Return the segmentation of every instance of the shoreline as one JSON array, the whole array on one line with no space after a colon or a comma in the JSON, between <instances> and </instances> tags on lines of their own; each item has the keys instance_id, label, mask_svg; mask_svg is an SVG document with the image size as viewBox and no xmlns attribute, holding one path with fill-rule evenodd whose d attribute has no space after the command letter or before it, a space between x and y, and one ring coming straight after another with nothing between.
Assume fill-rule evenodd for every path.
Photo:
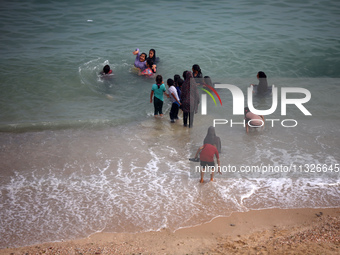
<instances>
[{"instance_id":1,"label":"shoreline","mask_svg":"<svg viewBox=\"0 0 340 255\"><path fill-rule=\"evenodd\" d=\"M217 217L207 223L187 228L181 228L173 232L168 229L163 229L159 231L155 231L136 233L96 233L82 239L45 243L24 247L0 249L0 254L199 254L239 254L274 253L279 254L284 252L298 254L309 253L338 254L340 250L340 207L338 208L312 208L290 209L273 209L253 210L246 212L234 212L228 217Z\"/></svg>"}]
</instances>

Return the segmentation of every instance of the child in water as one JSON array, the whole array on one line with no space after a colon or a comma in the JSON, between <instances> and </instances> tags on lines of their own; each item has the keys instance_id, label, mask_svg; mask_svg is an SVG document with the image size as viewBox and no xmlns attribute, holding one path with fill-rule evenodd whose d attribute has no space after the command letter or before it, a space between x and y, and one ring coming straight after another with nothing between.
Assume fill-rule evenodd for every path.
<instances>
[{"instance_id":1,"label":"child in water","mask_svg":"<svg viewBox=\"0 0 340 255\"><path fill-rule=\"evenodd\" d=\"M153 65L153 61L151 59L147 59L146 64L147 68L142 71L139 71L139 75L144 75L150 77L152 77L156 71L156 67Z\"/></svg>"},{"instance_id":2,"label":"child in water","mask_svg":"<svg viewBox=\"0 0 340 255\"><path fill-rule=\"evenodd\" d=\"M105 65L103 68L103 70L99 73L102 75L112 74L112 71L109 65Z\"/></svg>"},{"instance_id":3,"label":"child in water","mask_svg":"<svg viewBox=\"0 0 340 255\"><path fill-rule=\"evenodd\" d=\"M134 64L135 67L142 71L146 68L146 60L147 56L146 53L140 53L139 49L138 48L133 52L134 56L135 54L136 56Z\"/></svg>"},{"instance_id":4,"label":"child in water","mask_svg":"<svg viewBox=\"0 0 340 255\"><path fill-rule=\"evenodd\" d=\"M147 58L147 54L145 53L140 53L140 51L138 48L132 53L137 56L136 57L134 62L134 66L140 70L141 71L142 71L147 68L147 59L150 59L151 59L153 63L152 67L153 68L155 73L156 66L155 64L158 59L155 55L155 50L151 49L149 53L150 54L149 58Z\"/></svg>"},{"instance_id":5,"label":"child in water","mask_svg":"<svg viewBox=\"0 0 340 255\"><path fill-rule=\"evenodd\" d=\"M163 117L163 113L162 110L164 98L163 99L163 94L166 94L167 98L168 97L170 96L166 93L166 89L164 84L163 79L161 75L157 75L155 81L156 79L156 84L153 84L150 96L150 103L154 102L154 116L158 118L158 114L161 117Z\"/></svg>"}]
</instances>

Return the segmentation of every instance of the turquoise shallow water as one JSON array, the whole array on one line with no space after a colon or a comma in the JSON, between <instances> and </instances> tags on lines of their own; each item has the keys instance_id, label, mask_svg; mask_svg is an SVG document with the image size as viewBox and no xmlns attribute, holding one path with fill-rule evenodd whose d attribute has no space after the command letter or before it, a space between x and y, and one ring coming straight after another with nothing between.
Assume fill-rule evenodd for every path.
<instances>
[{"instance_id":1,"label":"turquoise shallow water","mask_svg":"<svg viewBox=\"0 0 340 255\"><path fill-rule=\"evenodd\" d=\"M312 97L306 106L313 116L304 116L295 106L289 106L287 116L280 116L281 105L270 117L280 119L295 119L300 123L294 128L267 125L264 131L245 134L243 126L217 125L216 130L222 141L221 163L235 166L270 164L284 165L325 164L329 167L339 163L339 131L340 117L338 110L340 55L340 3L336 1L236 1L103 1L99 3L88 1L70 3L66 1L3 1L0 8L0 132L0 247L19 246L41 242L83 237L97 231L126 232L156 230L166 227L172 230L205 222L219 215L228 215L232 212L264 208L339 207L339 173L297 175L284 177L275 175L262 178L246 175L234 179L224 175L212 184L199 185L187 159L197 150L214 118L242 121L242 116L232 116L232 99L227 90L218 90L224 106L216 107L208 97L208 116L197 113L193 130L183 129L181 121L172 126L168 121L169 102L164 103L165 119L153 120L153 108L149 101L152 80L137 75L133 67L134 57L132 51L137 47L146 52L153 47L161 60L156 71L166 79L191 68L193 64L199 64L204 75L209 75L214 82L236 84L245 94L249 84L257 82L256 73L260 70L267 72L269 84L278 87L301 87L310 90ZM97 73L108 63L115 73L111 80L101 80ZM254 101L256 106L268 108L271 102L270 98L258 99Z\"/></svg>"}]
</instances>

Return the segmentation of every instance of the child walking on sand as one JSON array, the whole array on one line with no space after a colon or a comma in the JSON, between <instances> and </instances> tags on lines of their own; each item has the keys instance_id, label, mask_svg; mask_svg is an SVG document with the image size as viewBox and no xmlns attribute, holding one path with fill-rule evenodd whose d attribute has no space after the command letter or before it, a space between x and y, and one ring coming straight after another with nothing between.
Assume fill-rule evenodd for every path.
<instances>
[{"instance_id":1,"label":"child walking on sand","mask_svg":"<svg viewBox=\"0 0 340 255\"><path fill-rule=\"evenodd\" d=\"M166 90L163 80L162 76L161 75L157 75L155 81L156 79L156 84L153 84L150 96L150 103L154 102L154 116L158 118L158 114L161 117L163 117L162 106L163 108L163 103L164 99L163 98L163 94L166 94L167 98L168 97L170 96L165 92Z\"/></svg>"},{"instance_id":2,"label":"child walking on sand","mask_svg":"<svg viewBox=\"0 0 340 255\"><path fill-rule=\"evenodd\" d=\"M178 113L180 105L181 105L177 91L177 90L174 85L174 80L170 79L167 80L167 85L169 86L169 90L168 88L170 98L172 103L172 106L169 114L170 116L171 123L175 123L175 120L178 119Z\"/></svg>"}]
</instances>

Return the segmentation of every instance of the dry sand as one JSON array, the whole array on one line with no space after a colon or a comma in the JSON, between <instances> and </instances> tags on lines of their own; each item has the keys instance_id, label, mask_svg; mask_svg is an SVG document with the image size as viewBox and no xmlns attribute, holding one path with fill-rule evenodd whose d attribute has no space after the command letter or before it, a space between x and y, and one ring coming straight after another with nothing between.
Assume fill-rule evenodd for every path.
<instances>
[{"instance_id":1,"label":"dry sand","mask_svg":"<svg viewBox=\"0 0 340 255\"><path fill-rule=\"evenodd\" d=\"M271 209L234 213L229 217L220 217L199 226L178 230L173 233L166 229L156 232L137 233L133 234L125 233L98 233L84 239L35 245L28 247L0 249L0 254L340 254L340 208L328 208L326 209Z\"/></svg>"}]
</instances>

